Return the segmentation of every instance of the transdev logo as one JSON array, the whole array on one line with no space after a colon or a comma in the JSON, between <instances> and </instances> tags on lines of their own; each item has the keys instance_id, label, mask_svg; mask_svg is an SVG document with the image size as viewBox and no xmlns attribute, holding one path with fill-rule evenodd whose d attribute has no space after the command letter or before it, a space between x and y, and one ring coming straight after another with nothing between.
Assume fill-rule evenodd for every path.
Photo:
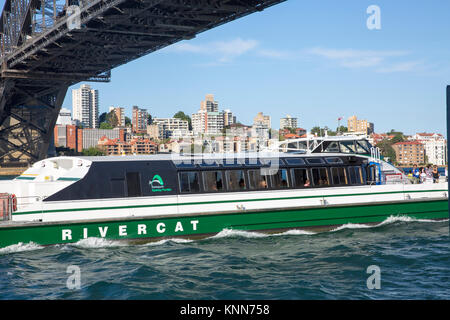
<instances>
[{"instance_id":1,"label":"transdev logo","mask_svg":"<svg viewBox=\"0 0 450 320\"><path fill-rule=\"evenodd\" d=\"M173 190L170 188L165 188L163 179L159 175L155 175L151 181L149 183L152 189L152 192L168 192Z\"/></svg>"}]
</instances>

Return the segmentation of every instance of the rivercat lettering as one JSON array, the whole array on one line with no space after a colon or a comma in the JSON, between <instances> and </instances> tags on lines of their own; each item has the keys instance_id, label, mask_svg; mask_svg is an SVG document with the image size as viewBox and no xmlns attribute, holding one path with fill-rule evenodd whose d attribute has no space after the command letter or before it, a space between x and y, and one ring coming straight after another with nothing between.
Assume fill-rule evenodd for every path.
<instances>
[{"instance_id":1,"label":"rivercat lettering","mask_svg":"<svg viewBox=\"0 0 450 320\"><path fill-rule=\"evenodd\" d=\"M82 227L81 232L81 238L96 237L106 238L109 236L113 238L117 236L122 237L133 237L133 235L142 236L148 235L151 236L152 234L158 236L163 235L168 232L181 233L198 230L199 220L191 220L188 222L177 221L173 222L163 222L141 223L136 225L129 223L130 224L122 223L114 227L110 225L108 226ZM61 237L62 241L75 241L79 240L79 231L75 231L70 228L65 228L61 230Z\"/></svg>"}]
</instances>

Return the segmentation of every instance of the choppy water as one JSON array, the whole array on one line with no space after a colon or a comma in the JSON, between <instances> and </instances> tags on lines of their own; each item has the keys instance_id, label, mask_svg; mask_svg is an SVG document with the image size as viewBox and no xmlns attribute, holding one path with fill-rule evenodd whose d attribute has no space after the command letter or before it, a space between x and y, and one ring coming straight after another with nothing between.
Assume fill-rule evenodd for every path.
<instances>
[{"instance_id":1,"label":"choppy water","mask_svg":"<svg viewBox=\"0 0 450 320\"><path fill-rule=\"evenodd\" d=\"M378 226L373 227L348 225L326 233L312 233L292 231L277 235L269 235L227 230L211 238L193 241L183 240L167 240L139 245L98 239L86 239L72 245L59 245L44 247L31 244L14 245L0 250L0 285L1 299L450 299L450 246L448 220L439 222L404 218L391 218ZM373 274L366 271L371 264L380 267L380 289L367 289L367 279ZM67 288L67 281L74 273L67 273L69 266L77 266L80 272L80 289Z\"/></svg>"}]
</instances>

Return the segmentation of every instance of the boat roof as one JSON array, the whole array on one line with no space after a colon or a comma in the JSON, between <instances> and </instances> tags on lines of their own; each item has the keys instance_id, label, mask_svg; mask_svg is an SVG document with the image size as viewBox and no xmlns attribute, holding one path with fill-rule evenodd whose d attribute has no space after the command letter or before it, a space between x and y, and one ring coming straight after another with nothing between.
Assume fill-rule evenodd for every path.
<instances>
[{"instance_id":1,"label":"boat roof","mask_svg":"<svg viewBox=\"0 0 450 320\"><path fill-rule=\"evenodd\" d=\"M302 154L278 152L261 152L255 153L221 153L189 154L176 154L178 153L166 154L140 155L110 156L88 156L66 157L64 158L78 159L93 162L102 162L125 161L174 161L189 160L212 159L240 159L247 158L252 159L256 158L295 157L306 157L334 156L338 155L343 156L350 156L355 154L333 154L329 153L325 154ZM51 158L45 159L51 161L62 157Z\"/></svg>"}]
</instances>

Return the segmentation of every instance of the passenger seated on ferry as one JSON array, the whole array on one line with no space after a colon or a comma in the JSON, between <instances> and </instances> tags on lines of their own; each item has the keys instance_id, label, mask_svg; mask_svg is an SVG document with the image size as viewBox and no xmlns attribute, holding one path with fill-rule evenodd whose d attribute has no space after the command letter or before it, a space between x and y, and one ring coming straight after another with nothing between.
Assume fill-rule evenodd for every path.
<instances>
[{"instance_id":1,"label":"passenger seated on ferry","mask_svg":"<svg viewBox=\"0 0 450 320\"><path fill-rule=\"evenodd\" d=\"M265 179L264 179L260 181L259 186L259 187L263 189L267 188L267 183Z\"/></svg>"},{"instance_id":2,"label":"passenger seated on ferry","mask_svg":"<svg viewBox=\"0 0 450 320\"><path fill-rule=\"evenodd\" d=\"M245 189L245 183L244 179L241 178L239 182L239 188L241 189Z\"/></svg>"},{"instance_id":3,"label":"passenger seated on ferry","mask_svg":"<svg viewBox=\"0 0 450 320\"><path fill-rule=\"evenodd\" d=\"M287 187L288 186L287 181L283 179L281 182L281 186L283 187Z\"/></svg>"},{"instance_id":4,"label":"passenger seated on ferry","mask_svg":"<svg viewBox=\"0 0 450 320\"><path fill-rule=\"evenodd\" d=\"M304 187L310 187L310 181L307 179L305 182Z\"/></svg>"}]
</instances>

